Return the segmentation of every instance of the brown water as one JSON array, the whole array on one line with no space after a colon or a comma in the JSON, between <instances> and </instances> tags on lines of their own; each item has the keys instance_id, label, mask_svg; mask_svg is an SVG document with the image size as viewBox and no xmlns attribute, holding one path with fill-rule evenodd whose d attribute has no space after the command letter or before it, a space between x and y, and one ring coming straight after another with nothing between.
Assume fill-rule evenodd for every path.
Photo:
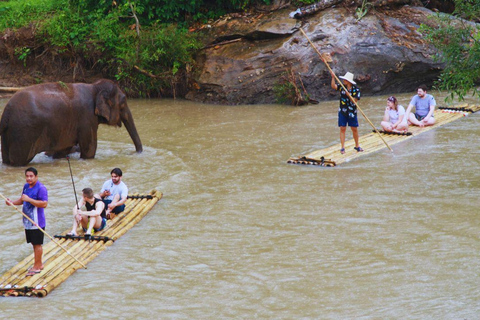
<instances>
[{"instance_id":1,"label":"brown water","mask_svg":"<svg viewBox=\"0 0 480 320\"><path fill-rule=\"evenodd\" d=\"M141 319L478 319L480 314L480 218L479 214L480 162L479 115L472 115L393 146L394 153L384 150L333 168L288 165L286 159L338 143L337 100L299 108L274 105L244 106L216 106L169 100L130 100L130 104L144 147L144 154L136 154L126 130L103 126L99 131L99 149L94 160L84 161L73 155L71 161L77 190L90 186L98 191L114 166L122 167L129 191L144 193L157 188L165 196L142 221L88 265L88 270L79 270L44 299L20 298L0 298L0 313L14 319L24 319L26 310L40 319L70 318ZM53 160L39 154L31 164L38 168L40 180L49 188L48 231L54 234L70 227L70 208L75 205L67 160ZM31 252L31 247L25 243L21 219L17 212L0 203L0 274L4 273ZM24 181L23 169L0 165L0 192L12 198L19 195ZM380 125L386 97L363 98L360 105L374 123ZM360 134L372 132L370 126L361 118ZM399 96L405 106L412 94Z\"/></svg>"}]
</instances>

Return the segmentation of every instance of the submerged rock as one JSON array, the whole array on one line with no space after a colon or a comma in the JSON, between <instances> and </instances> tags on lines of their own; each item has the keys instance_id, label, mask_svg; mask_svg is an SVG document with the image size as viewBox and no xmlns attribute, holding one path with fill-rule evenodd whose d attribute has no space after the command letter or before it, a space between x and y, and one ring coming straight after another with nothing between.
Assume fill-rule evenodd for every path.
<instances>
[{"instance_id":1,"label":"submerged rock","mask_svg":"<svg viewBox=\"0 0 480 320\"><path fill-rule=\"evenodd\" d=\"M442 65L434 60L436 49L427 44L417 30L422 23L428 24L435 23L429 18L433 12L422 7L403 6L395 9L379 8L371 11L358 22L354 15L354 8L342 7L333 7L309 16L306 20L298 20L290 18L291 8L281 10L255 16L240 16L219 21L209 28L206 36L210 44L197 56L197 66L198 72L191 90L187 93L187 99L203 102L227 104L244 104L275 103L276 99L273 88L289 68L299 75L310 98L317 100L327 100L337 96L330 87L330 75L326 66L299 30L303 29L321 53L329 54L332 59L330 66L338 76L348 71L355 74L355 79L364 95L387 94L412 91L420 84L424 83L430 85L437 79L442 69Z\"/></svg>"}]
</instances>

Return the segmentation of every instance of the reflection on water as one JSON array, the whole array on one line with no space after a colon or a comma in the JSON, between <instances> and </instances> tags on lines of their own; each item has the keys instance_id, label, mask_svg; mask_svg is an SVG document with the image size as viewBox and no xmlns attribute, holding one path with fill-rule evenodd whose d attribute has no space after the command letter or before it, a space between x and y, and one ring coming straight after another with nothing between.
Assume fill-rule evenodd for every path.
<instances>
[{"instance_id":1,"label":"reflection on water","mask_svg":"<svg viewBox=\"0 0 480 320\"><path fill-rule=\"evenodd\" d=\"M333 168L287 165L286 159L338 143L337 100L305 107L269 106L215 106L168 100L130 100L130 104L145 151L138 155L125 129L102 126L99 131L99 146L95 160L82 160L74 153L71 162L77 191L88 186L99 189L113 167L121 167L130 192L162 191L165 197L142 221L88 265L88 270L79 270L45 299L0 299L0 310L13 318L24 318L17 310L27 304L43 319L55 317L81 318L92 308L96 317L129 319L134 318L213 319L229 318L312 319L406 319L475 319L480 312L479 271L480 223L478 215L479 163L478 115L472 115L394 146L394 153L381 151ZM49 188L48 230L55 234L70 227L70 210L75 204L67 161L38 155L32 164L39 170L40 180ZM2 246L0 269L2 274L32 251L25 242L19 213L1 204L0 239ZM0 192L10 197L19 196L24 169L0 165ZM379 127L386 97L368 97L361 100L362 109ZM370 133L372 128L361 118L360 134ZM407 105L411 94L400 95L401 104ZM7 100L0 100L1 109Z\"/></svg>"}]
</instances>

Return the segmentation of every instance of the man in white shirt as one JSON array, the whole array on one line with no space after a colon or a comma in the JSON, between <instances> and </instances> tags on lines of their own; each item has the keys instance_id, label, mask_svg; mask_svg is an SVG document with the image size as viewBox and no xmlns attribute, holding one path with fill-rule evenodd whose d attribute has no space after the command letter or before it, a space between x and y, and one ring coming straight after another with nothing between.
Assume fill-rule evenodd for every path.
<instances>
[{"instance_id":1,"label":"man in white shirt","mask_svg":"<svg viewBox=\"0 0 480 320\"><path fill-rule=\"evenodd\" d=\"M103 185L99 195L102 199L105 204L106 208L106 213L107 219L112 219L118 214L124 211L125 207L125 203L127 199L128 193L128 188L122 180L122 171L118 168L114 168L111 172L111 180L107 180Z\"/></svg>"}]
</instances>

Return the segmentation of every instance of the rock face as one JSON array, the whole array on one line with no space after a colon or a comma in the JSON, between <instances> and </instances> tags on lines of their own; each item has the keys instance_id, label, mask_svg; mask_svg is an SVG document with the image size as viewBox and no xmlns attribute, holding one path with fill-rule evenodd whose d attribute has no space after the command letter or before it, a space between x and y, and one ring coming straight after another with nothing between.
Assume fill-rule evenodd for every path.
<instances>
[{"instance_id":1,"label":"rock face","mask_svg":"<svg viewBox=\"0 0 480 320\"><path fill-rule=\"evenodd\" d=\"M288 18L292 8L255 16L230 18L230 20L218 21L206 31L206 36L212 45L207 46L197 57L197 74L194 79L194 84L187 95L187 99L208 103L241 104L275 103L276 99L273 88L289 68L300 76L304 86L311 98L318 100L328 100L337 96L330 87L330 75L326 66L299 30L300 26L321 53L330 54L332 60L329 64L338 77L348 71L355 74L355 80L365 95L386 94L414 91L418 85L424 83L430 86L439 75L443 66L434 60L435 49L427 44L417 30L422 23L429 24L435 23L429 17L433 12L421 7L403 6L395 9L379 8L372 10L358 22L354 16L354 8L333 7L299 20Z\"/></svg>"}]
</instances>

